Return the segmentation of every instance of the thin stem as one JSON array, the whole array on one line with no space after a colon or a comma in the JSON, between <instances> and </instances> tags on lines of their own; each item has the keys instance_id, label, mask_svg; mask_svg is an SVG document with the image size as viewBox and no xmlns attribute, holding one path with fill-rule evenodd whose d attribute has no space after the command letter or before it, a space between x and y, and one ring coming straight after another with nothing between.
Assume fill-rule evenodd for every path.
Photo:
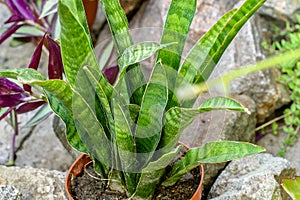
<instances>
[{"instance_id":1,"label":"thin stem","mask_svg":"<svg viewBox=\"0 0 300 200\"><path fill-rule=\"evenodd\" d=\"M258 131L270 125L275 122L280 120L292 114L294 112L289 112L291 113L287 113L278 117L275 118L263 124L255 129L255 131Z\"/></svg>"},{"instance_id":2,"label":"thin stem","mask_svg":"<svg viewBox=\"0 0 300 200\"><path fill-rule=\"evenodd\" d=\"M14 133L11 140L10 155L8 163L6 165L10 166L14 165L15 157L15 144L16 136L18 135L19 131L18 122L18 118L14 108L11 112L11 119L14 130Z\"/></svg>"},{"instance_id":3,"label":"thin stem","mask_svg":"<svg viewBox=\"0 0 300 200\"><path fill-rule=\"evenodd\" d=\"M45 33L49 32L50 31L46 28L35 22L31 20L25 20L25 24L33 26L42 31Z\"/></svg>"}]
</instances>

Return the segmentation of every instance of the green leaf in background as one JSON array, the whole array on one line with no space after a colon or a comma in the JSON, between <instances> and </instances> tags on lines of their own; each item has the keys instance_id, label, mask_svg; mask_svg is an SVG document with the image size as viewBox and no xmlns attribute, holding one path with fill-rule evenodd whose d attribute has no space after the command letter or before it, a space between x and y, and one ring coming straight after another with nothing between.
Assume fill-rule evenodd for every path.
<instances>
[{"instance_id":1,"label":"green leaf in background","mask_svg":"<svg viewBox=\"0 0 300 200\"><path fill-rule=\"evenodd\" d=\"M42 106L28 122L23 126L21 127L26 128L31 127L39 124L40 123L52 114L52 111L49 105L47 104L46 104Z\"/></svg>"},{"instance_id":2,"label":"green leaf in background","mask_svg":"<svg viewBox=\"0 0 300 200\"><path fill-rule=\"evenodd\" d=\"M296 177L295 179L288 179L286 178L282 179L282 184L281 184L284 189L290 196L293 200L299 200L300 198L300 177Z\"/></svg>"},{"instance_id":3,"label":"green leaf in background","mask_svg":"<svg viewBox=\"0 0 300 200\"><path fill-rule=\"evenodd\" d=\"M144 95L139 116L136 127L135 136L136 141L137 153L139 153L141 165L145 166L152 156L159 142L161 135L162 125L165 108L167 104L168 90L166 74L164 67L160 64L156 64L153 70L148 84Z\"/></svg>"},{"instance_id":4,"label":"green leaf in background","mask_svg":"<svg viewBox=\"0 0 300 200\"><path fill-rule=\"evenodd\" d=\"M165 170L167 166L178 154L182 146L177 146L176 148L160 157L158 160L149 163L142 171L141 177L140 177L134 197L139 197L143 199L151 199L152 196L157 185L161 180L163 174L164 175L165 174Z\"/></svg>"},{"instance_id":5,"label":"green leaf in background","mask_svg":"<svg viewBox=\"0 0 300 200\"><path fill-rule=\"evenodd\" d=\"M245 157L251 155L260 153L265 151L265 148L249 143L245 142L227 141L220 141L214 142L207 143L202 147L196 148L192 148L186 152L185 157L181 160L175 163L170 173L170 177L161 184L168 186L175 184L182 176L200 164L207 163L217 163L226 162L231 160Z\"/></svg>"},{"instance_id":6,"label":"green leaf in background","mask_svg":"<svg viewBox=\"0 0 300 200\"><path fill-rule=\"evenodd\" d=\"M192 20L193 20L196 8L197 0L172 0L167 16L161 41L161 44L165 44L175 42L177 42L177 45L170 46L165 49L163 49L158 52L157 61L161 60L163 65L175 69L176 72L179 67L179 65L184 46Z\"/></svg>"},{"instance_id":7,"label":"green leaf in background","mask_svg":"<svg viewBox=\"0 0 300 200\"><path fill-rule=\"evenodd\" d=\"M99 63L100 70L104 69L104 67L106 67L111 56L113 51L113 42L111 41L105 48L102 53L100 58Z\"/></svg>"},{"instance_id":8,"label":"green leaf in background","mask_svg":"<svg viewBox=\"0 0 300 200\"><path fill-rule=\"evenodd\" d=\"M40 36L38 37L43 37L45 33L37 27L32 26L28 26L27 25L20 27L13 35L13 37L17 38L20 37L28 37L28 35L37 37Z\"/></svg>"},{"instance_id":9,"label":"green leaf in background","mask_svg":"<svg viewBox=\"0 0 300 200\"><path fill-rule=\"evenodd\" d=\"M84 65L97 69L99 69L97 60L93 50L93 47L85 17L85 12L81 1L65 1L59 0L58 11L60 17L61 31L61 44L62 56L64 67L65 73L72 87L77 77L77 74L81 67L86 66Z\"/></svg>"},{"instance_id":10,"label":"green leaf in background","mask_svg":"<svg viewBox=\"0 0 300 200\"><path fill-rule=\"evenodd\" d=\"M18 68L14 69L5 69L0 71L0 77L10 78L13 79L17 80L19 76L26 80L32 80L30 79L37 80L45 80L45 78L42 74L37 71L33 69L25 68Z\"/></svg>"},{"instance_id":11,"label":"green leaf in background","mask_svg":"<svg viewBox=\"0 0 300 200\"><path fill-rule=\"evenodd\" d=\"M203 102L198 108L188 108L174 107L168 110L166 113L164 121L163 133L159 144L158 149L160 149L160 153L165 152L169 152L178 142L181 134L183 130L191 124L195 118L197 116L202 113L207 112L214 110L223 110L244 111L247 109L233 99L225 97L213 97Z\"/></svg>"},{"instance_id":12,"label":"green leaf in background","mask_svg":"<svg viewBox=\"0 0 300 200\"><path fill-rule=\"evenodd\" d=\"M39 17L39 19L41 19L49 15L53 14L57 12L57 6L56 8L58 1L59 0L47 0L43 6L42 11Z\"/></svg>"}]
</instances>

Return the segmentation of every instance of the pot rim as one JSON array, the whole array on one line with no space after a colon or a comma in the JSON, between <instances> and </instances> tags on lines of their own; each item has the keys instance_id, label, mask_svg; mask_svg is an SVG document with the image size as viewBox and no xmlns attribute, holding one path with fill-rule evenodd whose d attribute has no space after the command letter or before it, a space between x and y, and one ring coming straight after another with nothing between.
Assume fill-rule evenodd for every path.
<instances>
[{"instance_id":1,"label":"pot rim","mask_svg":"<svg viewBox=\"0 0 300 200\"><path fill-rule=\"evenodd\" d=\"M83 171L85 165L91 162L92 162L92 160L89 155L85 154L81 154L73 163L69 169L66 175L64 186L69 199L72 200L74 200L70 192L71 185L71 181ZM200 165L200 172L201 176L200 181L198 185L197 189L194 193L190 200L201 200L202 194L202 188L204 177L204 169L203 165Z\"/></svg>"}]
</instances>

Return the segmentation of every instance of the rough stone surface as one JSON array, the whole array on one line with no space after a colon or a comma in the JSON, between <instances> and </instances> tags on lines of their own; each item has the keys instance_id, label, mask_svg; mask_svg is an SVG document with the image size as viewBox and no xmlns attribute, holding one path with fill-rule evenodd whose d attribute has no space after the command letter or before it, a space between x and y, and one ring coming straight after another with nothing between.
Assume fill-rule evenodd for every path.
<instances>
[{"instance_id":1,"label":"rough stone surface","mask_svg":"<svg viewBox=\"0 0 300 200\"><path fill-rule=\"evenodd\" d=\"M300 8L299 1L297 0L267 0L258 12L261 14L271 17L274 19L278 20L285 21L291 20L296 21L296 15L300 13Z\"/></svg>"},{"instance_id":2,"label":"rough stone surface","mask_svg":"<svg viewBox=\"0 0 300 200\"><path fill-rule=\"evenodd\" d=\"M218 200L241 199L253 200L255 199L274 200L289 199L286 193L282 189L279 183L280 183L281 178L285 177L290 178L295 176L295 170L288 161L282 158L277 157L273 157L272 155L265 153L244 158L236 160L231 162L220 175L212 187L209 194L208 199Z\"/></svg>"},{"instance_id":3,"label":"rough stone surface","mask_svg":"<svg viewBox=\"0 0 300 200\"><path fill-rule=\"evenodd\" d=\"M23 200L65 200L67 199L65 195L64 188L64 183L65 173L57 171L52 171L44 169L38 169L30 167L21 168L17 167L10 167L0 166L0 183L1 187L5 186L14 187L14 191L21 195Z\"/></svg>"},{"instance_id":4,"label":"rough stone surface","mask_svg":"<svg viewBox=\"0 0 300 200\"><path fill-rule=\"evenodd\" d=\"M282 145L282 141L288 136L287 133L285 133L279 130L279 134L276 136L268 131L269 130L267 129L265 130L269 132L269 133L257 142L257 144L266 148L267 152L275 156L278 155L278 151L279 152ZM293 146L288 147L288 149L286 153L284 158L289 160L293 166L297 169L297 175L300 176L300 156L297 155L300 155L300 140L298 139Z\"/></svg>"},{"instance_id":5,"label":"rough stone surface","mask_svg":"<svg viewBox=\"0 0 300 200\"><path fill-rule=\"evenodd\" d=\"M7 185L0 185L0 199L3 200L20 200L22 199L21 196L22 195L15 187Z\"/></svg>"},{"instance_id":6,"label":"rough stone surface","mask_svg":"<svg viewBox=\"0 0 300 200\"><path fill-rule=\"evenodd\" d=\"M26 114L19 117L21 123L20 126L20 132L16 139L16 156L15 165L20 166L32 166L38 168L44 168L56 170L66 171L71 164L73 159L69 153L65 149L54 133L51 126L52 124L52 117L50 117L37 126L32 128L22 128L22 125L29 120L32 114ZM4 120L0 122L0 129L1 127L0 136L1 140L0 145L0 164L3 164L7 162L9 157L10 144L13 131L11 127Z\"/></svg>"}]
</instances>

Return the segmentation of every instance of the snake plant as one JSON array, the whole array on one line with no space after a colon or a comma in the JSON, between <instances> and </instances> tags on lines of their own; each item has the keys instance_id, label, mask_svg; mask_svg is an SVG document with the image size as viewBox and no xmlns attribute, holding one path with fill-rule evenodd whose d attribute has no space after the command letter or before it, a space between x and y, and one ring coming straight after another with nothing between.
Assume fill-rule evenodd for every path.
<instances>
[{"instance_id":1,"label":"snake plant","mask_svg":"<svg viewBox=\"0 0 300 200\"><path fill-rule=\"evenodd\" d=\"M181 148L179 139L182 132L194 119L199 114L214 110L223 110L246 111L245 107L233 99L225 97L213 97L205 101L197 108L192 108L197 96L187 100L177 97L178 88L191 86L205 82L208 78L224 52L239 30L258 8L263 4L265 0L246 0L240 8L231 10L217 21L206 34L199 39L184 59L182 55L188 32L196 10L196 0L172 0L165 23L160 43L146 41L134 44L129 31L127 20L118 0L100 0L104 12L109 25L117 54L120 73L115 83L111 84L103 74L95 55L81 0L71 0L67 1L59 0L58 5L58 11L61 27L60 44L65 75L65 80L47 80L37 71L29 69L0 70L0 77L16 79L21 83L29 85L40 91L40 96L36 95L36 98L46 99L52 109L66 124L66 136L71 146L81 152L89 154L93 160L95 170L105 181L108 188L112 178L117 177L131 199L151 199L155 190L160 184L170 186L177 182L184 174L203 163L211 163L224 162L262 152L263 148L246 142L222 141L207 143L200 147L189 149L181 160L174 160ZM153 67L149 81L145 78L139 63L152 55L156 55L156 61ZM166 171L167 166L173 161L172 170Z\"/></svg>"}]
</instances>

